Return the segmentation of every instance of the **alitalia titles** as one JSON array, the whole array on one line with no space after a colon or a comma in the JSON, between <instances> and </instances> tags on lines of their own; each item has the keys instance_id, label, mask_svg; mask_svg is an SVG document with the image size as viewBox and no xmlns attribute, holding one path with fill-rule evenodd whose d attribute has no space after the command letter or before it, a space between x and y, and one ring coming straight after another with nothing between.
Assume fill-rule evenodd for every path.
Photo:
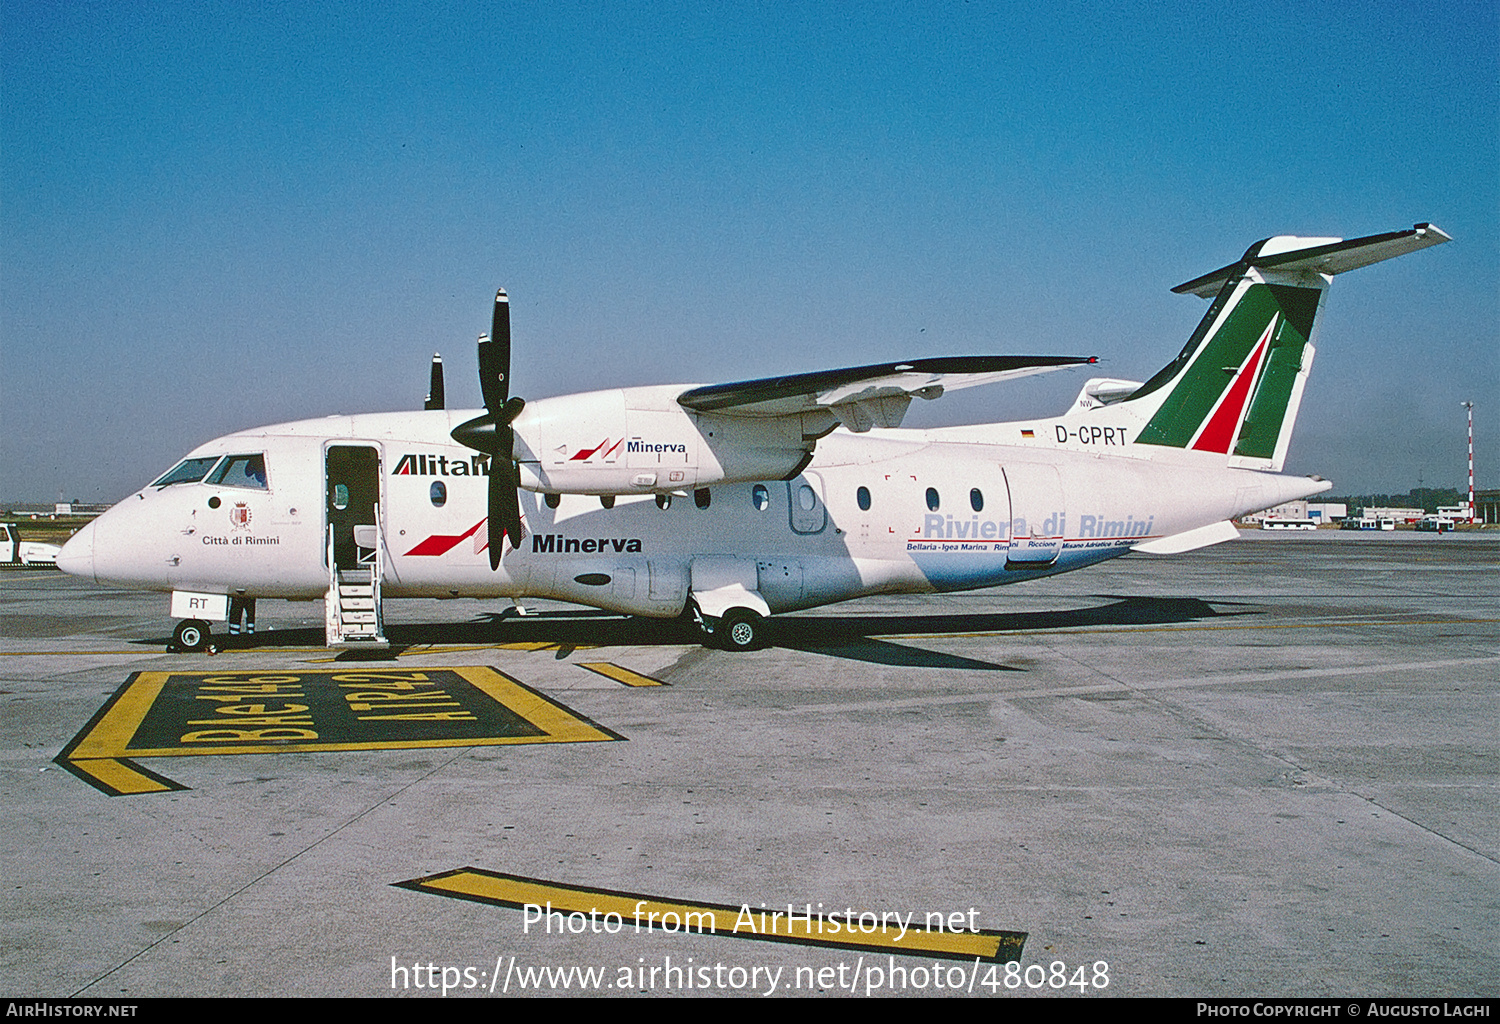
<instances>
[{"instance_id":1,"label":"alitalia titles","mask_svg":"<svg viewBox=\"0 0 1500 1024\"><path fill-rule=\"evenodd\" d=\"M402 455L391 475L472 476L489 475L489 457L477 454L464 458L441 455L413 454L408 453Z\"/></svg>"}]
</instances>

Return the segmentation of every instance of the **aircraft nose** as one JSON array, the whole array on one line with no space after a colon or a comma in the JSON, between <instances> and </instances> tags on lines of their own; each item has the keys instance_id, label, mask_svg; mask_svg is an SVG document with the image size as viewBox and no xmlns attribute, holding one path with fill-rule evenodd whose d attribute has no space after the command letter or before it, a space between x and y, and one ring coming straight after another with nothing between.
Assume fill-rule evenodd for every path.
<instances>
[{"instance_id":1,"label":"aircraft nose","mask_svg":"<svg viewBox=\"0 0 1500 1024\"><path fill-rule=\"evenodd\" d=\"M63 546L58 555L56 564L59 569L70 574L95 579L94 556L96 521L91 521L70 538Z\"/></svg>"}]
</instances>

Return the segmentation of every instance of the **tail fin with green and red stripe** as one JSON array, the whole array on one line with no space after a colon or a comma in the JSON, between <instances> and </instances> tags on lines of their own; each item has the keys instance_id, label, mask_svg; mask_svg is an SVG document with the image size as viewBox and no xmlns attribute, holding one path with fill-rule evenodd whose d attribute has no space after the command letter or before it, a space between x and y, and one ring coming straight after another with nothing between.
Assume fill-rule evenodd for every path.
<instances>
[{"instance_id":1,"label":"tail fin with green and red stripe","mask_svg":"<svg viewBox=\"0 0 1500 1024\"><path fill-rule=\"evenodd\" d=\"M1427 223L1412 229L1349 240L1279 236L1256 243L1237 262L1172 289L1214 299L1212 305L1179 356L1122 402L1144 421L1135 442L1224 455L1232 466L1277 471L1282 468L1314 352L1314 329L1331 276L1450 240L1448 235Z\"/></svg>"}]
</instances>

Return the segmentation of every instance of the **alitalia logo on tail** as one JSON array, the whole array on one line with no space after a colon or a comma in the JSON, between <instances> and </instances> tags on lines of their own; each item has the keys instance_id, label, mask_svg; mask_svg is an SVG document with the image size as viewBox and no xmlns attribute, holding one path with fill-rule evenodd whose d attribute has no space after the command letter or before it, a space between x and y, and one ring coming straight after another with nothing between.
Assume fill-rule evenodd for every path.
<instances>
[{"instance_id":1,"label":"alitalia logo on tail","mask_svg":"<svg viewBox=\"0 0 1500 1024\"><path fill-rule=\"evenodd\" d=\"M1189 447L1198 450L1227 454L1241 424L1249 395L1254 384L1258 382L1258 372L1263 364L1263 358L1279 318L1279 313L1274 315L1254 347L1235 371L1231 382L1220 397L1213 410L1200 427Z\"/></svg>"},{"instance_id":2,"label":"alitalia logo on tail","mask_svg":"<svg viewBox=\"0 0 1500 1024\"><path fill-rule=\"evenodd\" d=\"M1423 222L1408 230L1352 239L1275 236L1250 245L1240 260L1177 286L1172 291L1212 299L1212 305L1177 358L1115 406L1145 422L1132 439L1134 444L1174 447L1225 456L1232 467L1281 472L1314 353L1313 326L1333 276L1450 240L1445 233Z\"/></svg>"},{"instance_id":3,"label":"alitalia logo on tail","mask_svg":"<svg viewBox=\"0 0 1500 1024\"><path fill-rule=\"evenodd\" d=\"M1242 276L1230 279L1181 356L1137 393L1132 401L1146 399L1157 406L1135 440L1139 443L1189 449L1272 463L1280 460L1300 401L1302 382L1314 351L1310 339L1324 288L1267 283Z\"/></svg>"}]
</instances>

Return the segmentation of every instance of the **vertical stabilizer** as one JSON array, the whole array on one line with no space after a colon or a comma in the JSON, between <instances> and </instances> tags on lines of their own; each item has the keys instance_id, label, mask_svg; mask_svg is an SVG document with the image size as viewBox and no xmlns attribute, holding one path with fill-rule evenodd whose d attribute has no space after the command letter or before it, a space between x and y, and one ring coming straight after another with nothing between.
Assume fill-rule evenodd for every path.
<instances>
[{"instance_id":1,"label":"vertical stabilizer","mask_svg":"<svg viewBox=\"0 0 1500 1024\"><path fill-rule=\"evenodd\" d=\"M1144 422L1136 442L1223 455L1235 467L1280 471L1283 465L1314 353L1314 328L1333 275L1449 240L1445 232L1421 223L1410 230L1350 240L1280 236L1254 244L1238 262L1179 286L1174 291L1214 298L1209 310L1180 354L1125 401Z\"/></svg>"}]
</instances>

